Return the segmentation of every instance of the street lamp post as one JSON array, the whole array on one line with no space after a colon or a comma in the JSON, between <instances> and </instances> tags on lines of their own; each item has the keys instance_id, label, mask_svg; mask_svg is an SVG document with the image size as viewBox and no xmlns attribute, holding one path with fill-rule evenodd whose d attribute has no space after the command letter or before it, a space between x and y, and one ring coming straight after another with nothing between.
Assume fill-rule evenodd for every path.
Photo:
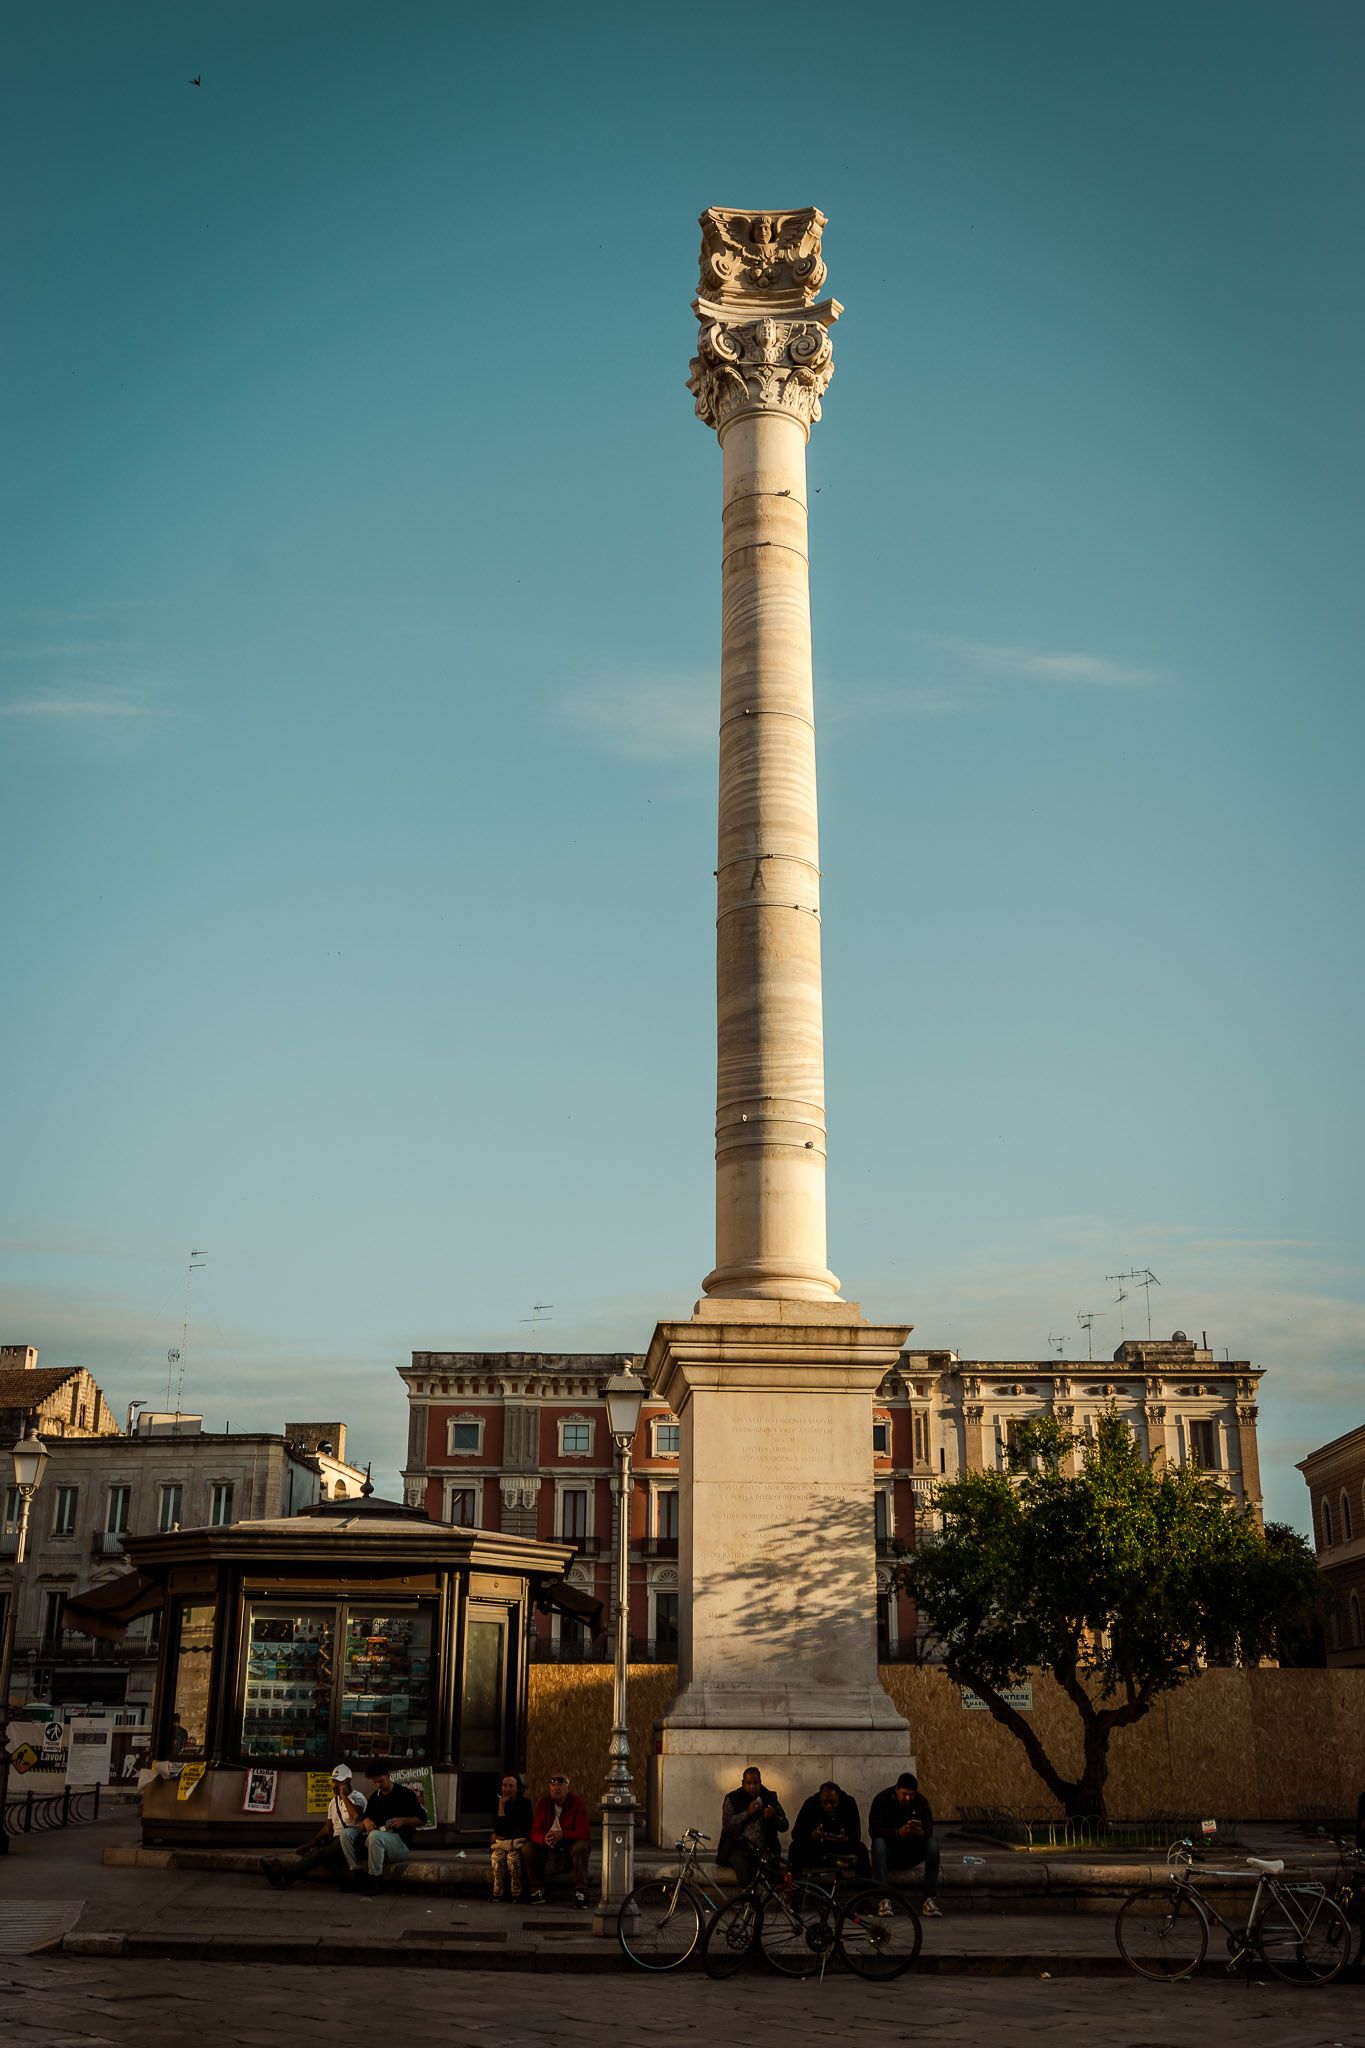
<instances>
[{"instance_id":1,"label":"street lamp post","mask_svg":"<svg viewBox=\"0 0 1365 2048\"><path fill-rule=\"evenodd\" d=\"M20 1504L15 1557L0 1653L0 1715L4 1716L0 1731L0 1855L8 1853L9 1839L5 1819L11 1758L8 1744L9 1698L21 1571L25 1556L27 1531L33 1497L41 1481L49 1454L31 1422L25 1435L12 1448L14 1482Z\"/></svg>"},{"instance_id":2,"label":"street lamp post","mask_svg":"<svg viewBox=\"0 0 1365 2048\"><path fill-rule=\"evenodd\" d=\"M625 1361L622 1369L607 1382L604 1392L609 1427L615 1451L613 1486L616 1508L615 1653L612 1731L609 1748L609 1766L602 1799L601 1891L592 1927L596 1935L615 1936L619 1908L634 1886L633 1859L636 1800L631 1776L627 1708L629 1634L629 1566L631 1457L646 1389Z\"/></svg>"}]
</instances>

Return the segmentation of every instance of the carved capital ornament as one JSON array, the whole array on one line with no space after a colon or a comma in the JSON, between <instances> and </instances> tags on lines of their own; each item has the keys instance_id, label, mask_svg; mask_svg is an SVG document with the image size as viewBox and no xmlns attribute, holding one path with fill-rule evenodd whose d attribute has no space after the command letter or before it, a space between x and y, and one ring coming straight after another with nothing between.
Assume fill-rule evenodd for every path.
<instances>
[{"instance_id":1,"label":"carved capital ornament","mask_svg":"<svg viewBox=\"0 0 1365 2048\"><path fill-rule=\"evenodd\" d=\"M688 381L698 417L719 432L735 417L750 412L778 411L796 418L806 430L821 416L821 401L834 371L829 331L842 310L836 300L813 302L827 275L819 249L825 218L817 209L758 213L711 207L700 218L703 233L700 288L693 307L699 322L698 351Z\"/></svg>"}]
</instances>

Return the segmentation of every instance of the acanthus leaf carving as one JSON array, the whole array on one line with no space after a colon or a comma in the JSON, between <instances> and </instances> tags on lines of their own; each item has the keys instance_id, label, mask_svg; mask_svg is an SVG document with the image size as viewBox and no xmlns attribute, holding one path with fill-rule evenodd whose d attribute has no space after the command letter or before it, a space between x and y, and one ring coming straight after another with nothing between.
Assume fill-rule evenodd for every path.
<instances>
[{"instance_id":1,"label":"acanthus leaf carving","mask_svg":"<svg viewBox=\"0 0 1365 2048\"><path fill-rule=\"evenodd\" d=\"M717 431L738 413L755 409L785 411L797 417L807 428L821 417L821 401L833 374L832 344L821 320L779 319L766 315L747 321L708 317L713 310L699 301L700 335L687 386L694 394L696 415Z\"/></svg>"}]
</instances>

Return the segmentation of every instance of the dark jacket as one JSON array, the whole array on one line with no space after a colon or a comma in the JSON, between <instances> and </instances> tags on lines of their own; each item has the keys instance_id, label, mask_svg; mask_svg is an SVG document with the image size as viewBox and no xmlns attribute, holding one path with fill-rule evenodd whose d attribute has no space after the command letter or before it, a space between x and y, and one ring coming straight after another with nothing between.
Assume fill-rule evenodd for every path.
<instances>
[{"instance_id":1,"label":"dark jacket","mask_svg":"<svg viewBox=\"0 0 1365 2048\"><path fill-rule=\"evenodd\" d=\"M922 1843L933 1833L933 1816L928 1801L917 1791L907 1808L898 1803L894 1785L878 1793L872 1803L869 1814L869 1834L872 1839L887 1838L890 1861L914 1862L922 1859ZM900 1837L897 1830L910 1818L919 1821L923 1833L912 1836Z\"/></svg>"},{"instance_id":2,"label":"dark jacket","mask_svg":"<svg viewBox=\"0 0 1365 2048\"><path fill-rule=\"evenodd\" d=\"M788 1830L789 1824L778 1797L765 1785L761 1785L757 1796L763 1806L771 1806L774 1811L774 1819L757 1818L751 1822L747 1810L751 1800L741 1785L725 1797L722 1810L721 1834L716 1853L716 1860L723 1863L728 1861L730 1849L747 1837L760 1852L772 1852L778 1848L778 1836Z\"/></svg>"},{"instance_id":3,"label":"dark jacket","mask_svg":"<svg viewBox=\"0 0 1365 2048\"><path fill-rule=\"evenodd\" d=\"M524 1839L530 1837L533 1821L532 1805L528 1796L520 1793L508 1801L505 1811L500 1815L495 1808L491 1831L492 1836L497 1839L510 1840Z\"/></svg>"},{"instance_id":4,"label":"dark jacket","mask_svg":"<svg viewBox=\"0 0 1365 2048\"><path fill-rule=\"evenodd\" d=\"M372 1822L376 1828L399 1832L408 1840L417 1828L426 1824L425 1808L419 1793L409 1784L394 1783L388 1793L377 1791L370 1797L364 1818Z\"/></svg>"},{"instance_id":5,"label":"dark jacket","mask_svg":"<svg viewBox=\"0 0 1365 2048\"><path fill-rule=\"evenodd\" d=\"M794 1869L798 1863L807 1866L838 1857L854 1856L863 1846L860 1818L856 1800L843 1792L833 1816L826 1815L817 1792L803 1803L792 1829L789 1856ZM816 1840L817 1829L841 1831L846 1838L842 1843Z\"/></svg>"}]
</instances>

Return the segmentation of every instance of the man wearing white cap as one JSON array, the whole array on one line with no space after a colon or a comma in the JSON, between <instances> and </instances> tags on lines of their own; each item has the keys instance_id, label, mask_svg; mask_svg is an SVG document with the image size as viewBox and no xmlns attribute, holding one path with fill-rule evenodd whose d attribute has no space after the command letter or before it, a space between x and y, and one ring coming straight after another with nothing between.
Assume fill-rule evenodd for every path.
<instances>
[{"instance_id":1,"label":"man wearing white cap","mask_svg":"<svg viewBox=\"0 0 1365 2048\"><path fill-rule=\"evenodd\" d=\"M352 1768L340 1762L332 1772L333 1790L323 1825L318 1834L287 1864L274 1857L261 1859L260 1869L274 1888L283 1889L315 1868L335 1861L342 1873L346 1867L340 1839L344 1830L358 1825L365 1812L367 1803L365 1796L352 1788Z\"/></svg>"}]
</instances>

